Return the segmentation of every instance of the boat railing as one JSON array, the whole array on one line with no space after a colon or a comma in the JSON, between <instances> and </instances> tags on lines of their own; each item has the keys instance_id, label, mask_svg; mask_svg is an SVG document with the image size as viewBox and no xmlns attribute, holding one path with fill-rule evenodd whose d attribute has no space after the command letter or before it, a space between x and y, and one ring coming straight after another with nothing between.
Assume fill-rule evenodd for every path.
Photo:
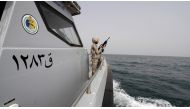
<instances>
[{"instance_id":1,"label":"boat railing","mask_svg":"<svg viewBox=\"0 0 190 109\"><path fill-rule=\"evenodd\" d=\"M92 82L96 76L98 72L97 72L100 68L101 70L102 65L103 67L104 62L103 62L105 58L103 57L105 56L101 56L102 59L100 60L102 60L98 68L97 69L96 73L93 75L92 76L92 72L91 65L89 65L89 79L86 83L85 86L77 98L76 100L75 98L74 104L73 102L72 107L75 107L76 106L78 102L81 98L84 93L87 93L87 90L91 90L87 88L90 88L90 86ZM90 62L90 57L89 60ZM89 94L91 94L90 92Z\"/></svg>"}]
</instances>

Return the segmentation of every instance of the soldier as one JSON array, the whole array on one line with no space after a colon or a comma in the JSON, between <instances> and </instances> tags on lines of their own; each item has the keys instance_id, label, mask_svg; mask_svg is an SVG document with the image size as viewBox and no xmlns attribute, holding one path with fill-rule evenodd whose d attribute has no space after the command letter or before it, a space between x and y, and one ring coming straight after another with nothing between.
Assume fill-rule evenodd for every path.
<instances>
[{"instance_id":1,"label":"soldier","mask_svg":"<svg viewBox=\"0 0 190 109\"><path fill-rule=\"evenodd\" d=\"M100 59L102 50L102 47L98 50L97 44L99 43L99 38L95 37L92 38L92 43L93 43L91 47L91 54L92 68L92 75L94 75L97 69L98 60Z\"/></svg>"},{"instance_id":2,"label":"soldier","mask_svg":"<svg viewBox=\"0 0 190 109\"><path fill-rule=\"evenodd\" d=\"M102 47L98 50L97 44L99 43L99 38L97 37L93 37L92 39L91 54L91 59L92 65L91 63L92 67L92 77L94 75L97 69L97 65L100 58L101 57ZM89 85L87 89L87 93L90 94L91 94L91 90L90 87L92 86Z\"/></svg>"},{"instance_id":3,"label":"soldier","mask_svg":"<svg viewBox=\"0 0 190 109\"><path fill-rule=\"evenodd\" d=\"M104 42L104 43L99 46L99 47L98 49L97 45L99 42L99 38L95 37L92 38L91 54L91 59L92 65L91 63L92 67L92 76L96 73L98 62L100 66L101 60L102 62L101 57L101 53L104 52L104 48L106 47L107 41L108 41L110 37L105 41ZM90 94L91 93L90 84L87 89L87 93ZM89 77L90 79L90 76Z\"/></svg>"}]
</instances>

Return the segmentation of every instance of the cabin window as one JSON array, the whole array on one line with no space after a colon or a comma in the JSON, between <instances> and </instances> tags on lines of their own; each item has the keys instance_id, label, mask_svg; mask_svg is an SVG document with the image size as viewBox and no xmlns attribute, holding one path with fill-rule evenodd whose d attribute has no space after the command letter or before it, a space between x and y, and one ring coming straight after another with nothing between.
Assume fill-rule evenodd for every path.
<instances>
[{"instance_id":1,"label":"cabin window","mask_svg":"<svg viewBox=\"0 0 190 109\"><path fill-rule=\"evenodd\" d=\"M6 1L0 1L0 22L3 14L3 13L6 3Z\"/></svg>"},{"instance_id":2,"label":"cabin window","mask_svg":"<svg viewBox=\"0 0 190 109\"><path fill-rule=\"evenodd\" d=\"M48 30L49 31L59 38L66 42L68 44L72 46L82 46L82 44L79 38L79 36L74 25L72 21L71 21L59 12L47 4L43 2L36 2L38 8L43 19Z\"/></svg>"}]
</instances>

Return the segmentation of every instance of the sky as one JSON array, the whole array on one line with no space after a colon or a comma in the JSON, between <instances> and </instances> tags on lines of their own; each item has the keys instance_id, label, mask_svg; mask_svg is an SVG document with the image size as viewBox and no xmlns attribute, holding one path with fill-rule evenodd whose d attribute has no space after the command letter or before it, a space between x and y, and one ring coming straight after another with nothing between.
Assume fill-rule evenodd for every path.
<instances>
[{"instance_id":1,"label":"sky","mask_svg":"<svg viewBox=\"0 0 190 109\"><path fill-rule=\"evenodd\" d=\"M78 3L81 7L81 14L74 17L75 24L84 46L86 48L89 50L92 43L91 40L93 36L100 37L100 44L110 36L110 39L105 50L105 54L117 54L140 55L144 55L167 56L175 56L190 57L190 2L168 2L164 1L156 2L147 1L149 2L137 1L122 1L118 2L102 1L79 1Z\"/></svg>"}]
</instances>

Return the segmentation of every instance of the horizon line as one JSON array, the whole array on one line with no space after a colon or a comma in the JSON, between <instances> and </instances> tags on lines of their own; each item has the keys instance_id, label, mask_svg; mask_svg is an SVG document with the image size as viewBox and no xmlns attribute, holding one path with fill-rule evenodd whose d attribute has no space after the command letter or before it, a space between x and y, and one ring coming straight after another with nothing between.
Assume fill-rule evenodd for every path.
<instances>
[{"instance_id":1,"label":"horizon line","mask_svg":"<svg viewBox=\"0 0 190 109\"><path fill-rule=\"evenodd\" d=\"M105 55L127 55L140 56L149 56L162 57L179 57L190 58L190 55L189 57L187 56L177 56L163 55L148 55L134 54L124 54L110 53L105 53Z\"/></svg>"}]
</instances>

